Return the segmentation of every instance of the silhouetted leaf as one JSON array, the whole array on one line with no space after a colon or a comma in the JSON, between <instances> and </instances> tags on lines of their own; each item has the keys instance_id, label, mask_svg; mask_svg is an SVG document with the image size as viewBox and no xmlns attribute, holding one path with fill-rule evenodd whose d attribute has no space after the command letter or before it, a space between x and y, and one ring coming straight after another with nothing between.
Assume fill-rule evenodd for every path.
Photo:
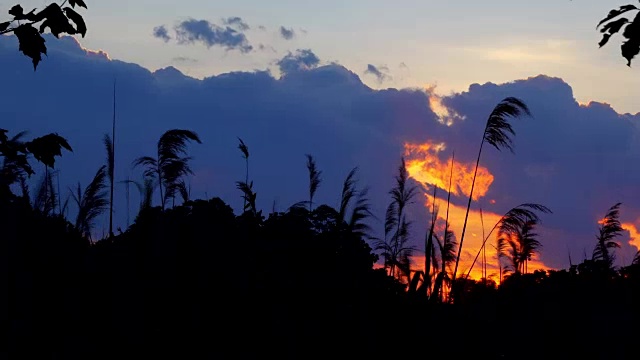
<instances>
[{"instance_id":1,"label":"silhouetted leaf","mask_svg":"<svg viewBox=\"0 0 640 360\"><path fill-rule=\"evenodd\" d=\"M69 151L73 151L66 139L54 133L52 133L35 139L25 144L28 151L32 153L35 159L50 167L54 168L55 156L61 156L61 152L63 148Z\"/></svg>"},{"instance_id":2,"label":"silhouetted leaf","mask_svg":"<svg viewBox=\"0 0 640 360\"><path fill-rule=\"evenodd\" d=\"M628 61L627 65L630 66L631 65L631 61L640 51L640 11L634 19L632 23L626 26L622 35L628 40L623 43L621 47L622 56Z\"/></svg>"},{"instance_id":3,"label":"silhouetted leaf","mask_svg":"<svg viewBox=\"0 0 640 360\"><path fill-rule=\"evenodd\" d=\"M621 18L617 20L609 23L604 26L600 31L604 34L602 39L599 43L599 48L605 45L613 34L618 33L621 27L629 22L629 20L625 18Z\"/></svg>"},{"instance_id":4,"label":"silhouetted leaf","mask_svg":"<svg viewBox=\"0 0 640 360\"><path fill-rule=\"evenodd\" d=\"M596 28L597 28L604 23L626 12L633 10L637 10L638 8L633 5L628 4L630 5L624 5L622 6L618 9L611 10L608 15L597 24Z\"/></svg>"},{"instance_id":5,"label":"silhouetted leaf","mask_svg":"<svg viewBox=\"0 0 640 360\"><path fill-rule=\"evenodd\" d=\"M10 21L8 22L6 22L0 23L0 31L2 31L6 30L11 23Z\"/></svg>"},{"instance_id":6,"label":"silhouetted leaf","mask_svg":"<svg viewBox=\"0 0 640 360\"><path fill-rule=\"evenodd\" d=\"M23 16L23 9L20 4L13 6L8 12L9 14L14 16L16 18Z\"/></svg>"},{"instance_id":7,"label":"silhouetted leaf","mask_svg":"<svg viewBox=\"0 0 640 360\"><path fill-rule=\"evenodd\" d=\"M75 23L76 27L75 29L76 33L81 34L84 39L87 29L86 25L81 15L74 11L71 7L66 7L63 9L68 18Z\"/></svg>"},{"instance_id":8,"label":"silhouetted leaf","mask_svg":"<svg viewBox=\"0 0 640 360\"><path fill-rule=\"evenodd\" d=\"M86 9L87 7L83 0L69 0L70 5L75 8L76 4L77 5Z\"/></svg>"},{"instance_id":9,"label":"silhouetted leaf","mask_svg":"<svg viewBox=\"0 0 640 360\"><path fill-rule=\"evenodd\" d=\"M631 67L631 61L634 57L640 53L640 39L630 39L622 44L621 47L622 56L628 61L627 66Z\"/></svg>"},{"instance_id":10,"label":"silhouetted leaf","mask_svg":"<svg viewBox=\"0 0 640 360\"><path fill-rule=\"evenodd\" d=\"M57 38L59 38L60 33L75 34L77 30L69 23L68 19L65 15L60 6L55 3L52 3L43 10L43 15L46 19L44 21L40 26L40 33L44 33L45 29L49 27L52 34Z\"/></svg>"},{"instance_id":11,"label":"silhouetted leaf","mask_svg":"<svg viewBox=\"0 0 640 360\"><path fill-rule=\"evenodd\" d=\"M14 29L14 33L18 39L19 43L19 51L23 52L23 54L31 58L34 66L34 71L36 70L38 63L42 60L41 53L46 55L47 51L45 44L45 40L37 30L29 24L23 24Z\"/></svg>"}]
</instances>

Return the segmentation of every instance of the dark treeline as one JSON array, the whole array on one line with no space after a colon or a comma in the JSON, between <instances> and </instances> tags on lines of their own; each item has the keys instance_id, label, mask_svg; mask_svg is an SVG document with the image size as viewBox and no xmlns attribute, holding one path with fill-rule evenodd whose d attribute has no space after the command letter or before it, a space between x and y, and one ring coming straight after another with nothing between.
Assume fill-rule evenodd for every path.
<instances>
[{"instance_id":1,"label":"dark treeline","mask_svg":"<svg viewBox=\"0 0 640 360\"><path fill-rule=\"evenodd\" d=\"M113 143L106 136L107 161L87 186L77 185L66 199L52 181L55 158L72 147L56 133L25 142L23 132L12 137L0 129L0 226L7 294L9 358L16 359L96 359L169 357L184 358L254 358L274 355L281 358L422 356L430 358L472 356L480 358L513 359L554 357L616 359L637 358L640 264L637 257L630 266L615 267L615 237L619 235L618 204L609 209L600 226L592 257L563 270L528 272L527 263L541 246L534 231L539 213L551 212L540 204L522 204L507 212L494 229L505 275L499 286L489 279L472 280L465 272L454 277L460 246L446 224L443 236L437 233L435 205L425 239L426 272L414 270L411 257L417 249L409 245L410 222L403 213L417 191L409 185L404 159L399 167L385 221L385 238L374 238L366 186L361 185L355 168L345 176L338 208L314 202L314 194L324 179L312 156L308 154L309 192L285 211L264 213L258 208L250 174L249 149L241 139L239 148L247 166L243 179L236 184L245 206L239 214L217 197L191 200L187 183L190 172L187 144L201 142L194 131L168 130L159 141L156 155L137 158L134 164L142 168L145 177L138 184L142 200L132 226L94 241L93 224L110 209L109 183L113 184ZM25 182L34 171L29 163L31 156L47 166L35 192ZM486 141L494 146L501 132L493 123ZM75 220L67 217L69 202L77 208ZM154 207L154 196L159 194L160 203Z\"/></svg>"}]
</instances>

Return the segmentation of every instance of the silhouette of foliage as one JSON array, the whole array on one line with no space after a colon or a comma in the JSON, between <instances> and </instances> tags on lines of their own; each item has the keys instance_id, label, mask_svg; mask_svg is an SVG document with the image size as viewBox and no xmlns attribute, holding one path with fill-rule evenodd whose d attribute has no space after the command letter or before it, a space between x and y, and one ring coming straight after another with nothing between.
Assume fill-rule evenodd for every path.
<instances>
[{"instance_id":1,"label":"silhouette of foliage","mask_svg":"<svg viewBox=\"0 0 640 360\"><path fill-rule=\"evenodd\" d=\"M621 6L617 9L610 10L606 17L597 24L596 29L600 28L600 32L604 35L598 45L601 48L607 44L612 35L619 33L622 29L621 35L626 39L621 46L621 56L627 60L627 66L631 67L631 62L634 57L640 53L640 15L639 8L631 4ZM636 16L632 19L619 16L635 10Z\"/></svg>"},{"instance_id":2,"label":"silhouette of foliage","mask_svg":"<svg viewBox=\"0 0 640 360\"><path fill-rule=\"evenodd\" d=\"M21 132L11 138L7 135L8 131L4 129L0 129L0 155L3 159L2 166L0 170L0 195L9 197L11 193L8 187L17 182L21 183L24 190L26 179L35 173L29 162L29 157L32 156L38 161L42 163L48 168L54 168L56 156L61 156L63 148L69 151L73 151L66 139L54 133L39 137L29 141L22 141L27 132Z\"/></svg>"},{"instance_id":3,"label":"silhouette of foliage","mask_svg":"<svg viewBox=\"0 0 640 360\"><path fill-rule=\"evenodd\" d=\"M504 234L511 234L518 233L524 227L527 222L533 222L537 225L541 220L538 213L548 214L553 213L549 208L543 205L534 203L523 203L511 209L504 214L493 227L483 240L483 242L474 259L467 273L466 277L468 277L482 250L486 245L486 243L496 229L498 230L497 237L499 238Z\"/></svg>"},{"instance_id":4,"label":"silhouette of foliage","mask_svg":"<svg viewBox=\"0 0 640 360\"><path fill-rule=\"evenodd\" d=\"M167 200L175 196L177 185L185 175L192 173L189 163L191 157L186 156L187 143L190 141L201 142L197 134L193 131L180 129L173 129L165 132L160 138L157 144L157 153L156 157L144 156L138 158L133 162L134 166L140 166L144 167L144 175L157 180L160 193L160 203L163 210Z\"/></svg>"},{"instance_id":5,"label":"silhouette of foliage","mask_svg":"<svg viewBox=\"0 0 640 360\"><path fill-rule=\"evenodd\" d=\"M78 212L76 218L75 226L87 239L91 239L91 232L96 218L109 208L109 201L106 189L107 168L105 164L98 169L92 180L83 191L79 182L75 191L71 190L72 198L75 202L78 208Z\"/></svg>"},{"instance_id":6,"label":"silhouette of foliage","mask_svg":"<svg viewBox=\"0 0 640 360\"><path fill-rule=\"evenodd\" d=\"M615 259L615 253L609 251L612 249L618 248L621 246L613 240L620 235L623 229L619 220L619 208L622 203L616 203L610 208L608 210L605 216L600 223L599 232L597 236L597 243L593 251L592 260L603 262L607 268L611 268Z\"/></svg>"},{"instance_id":7,"label":"silhouette of foliage","mask_svg":"<svg viewBox=\"0 0 640 360\"><path fill-rule=\"evenodd\" d=\"M526 104L520 99L513 97L506 97L496 105L488 117L479 149L469 196L462 230L452 279L455 282L465 234L477 173L484 143L489 143L499 151L503 148L506 148L513 152L513 144L511 136L516 134L508 120L509 117L518 117L523 114L532 116Z\"/></svg>"},{"instance_id":8,"label":"silhouette of foliage","mask_svg":"<svg viewBox=\"0 0 640 360\"><path fill-rule=\"evenodd\" d=\"M309 211L313 210L312 209L314 196L321 182L321 175L322 171L318 171L315 160L312 155L306 153L307 160L307 164L306 164L309 175Z\"/></svg>"},{"instance_id":9,"label":"silhouette of foliage","mask_svg":"<svg viewBox=\"0 0 640 360\"><path fill-rule=\"evenodd\" d=\"M7 12L14 17L12 20L0 23L0 35L13 32L19 41L19 50L26 56L32 59L34 72L42 59L41 54L47 55L47 50L45 40L41 35L48 29L57 38L64 33L71 35L79 34L83 37L86 35L87 27L83 18L79 13L74 10L76 6L86 8L88 6L81 0L69 0L68 2L71 7L67 6L62 8L67 2L66 0L60 5L53 3L49 4L42 10L38 12L34 9L25 14L21 5L15 5ZM38 30L33 26L40 24Z\"/></svg>"},{"instance_id":10,"label":"silhouette of foliage","mask_svg":"<svg viewBox=\"0 0 640 360\"><path fill-rule=\"evenodd\" d=\"M389 337L397 335L407 344L418 344L433 357L444 358L452 356L493 359L552 358L562 351L576 358L603 359L636 358L637 305L640 300L640 255L629 265L602 271L601 260L586 260L567 269L526 272L526 261L541 247L533 230L541 213L551 213L547 207L532 203L521 204L507 212L484 239L483 246L494 231L517 242L514 271L497 284L488 278L477 281L465 275L452 282L449 269L457 259L455 238L447 223L442 237L433 231L433 244L439 248L440 259L432 258L436 284L428 297L426 271L412 269L410 252L402 252L393 262L397 272L392 275L378 264L379 257L371 247L369 219L373 218L366 188L358 187L357 166L348 173L336 208L324 204L308 209L306 199L281 212L272 211L265 217L257 207L253 183L236 183L249 204L239 216L221 198L192 199L183 176L173 183L185 202L169 208L152 207L153 188L159 184L156 171L135 183L141 192L141 208L133 224L113 237L91 242L92 225L108 207L107 179L108 165L101 166L87 188L78 187L72 197L80 209L74 225L66 220L63 209L55 214L55 200L49 200L48 211L30 202L25 184L22 196L0 196L0 238L6 247L0 262L8 281L5 302L9 311L7 352L10 358L107 359L135 357L224 358L231 353L240 358L307 358L311 350L315 356L328 357L337 354L361 358L394 357L403 355ZM388 211L385 229L389 238L406 234L406 205L411 202L411 186L401 164L392 192L392 211ZM3 131L3 171L24 184L27 171L14 165L15 156L4 156L24 143L24 132L9 138ZM618 229L618 204L610 208L600 230L598 242L614 241ZM44 165L43 186L39 187L44 199L56 197L52 181L55 171ZM177 159L185 159L184 146L176 146ZM504 331L505 325L525 323L515 331ZM523 343L536 342L523 354ZM617 344L613 346L584 346L588 344ZM627 331L601 331L620 327Z\"/></svg>"}]
</instances>

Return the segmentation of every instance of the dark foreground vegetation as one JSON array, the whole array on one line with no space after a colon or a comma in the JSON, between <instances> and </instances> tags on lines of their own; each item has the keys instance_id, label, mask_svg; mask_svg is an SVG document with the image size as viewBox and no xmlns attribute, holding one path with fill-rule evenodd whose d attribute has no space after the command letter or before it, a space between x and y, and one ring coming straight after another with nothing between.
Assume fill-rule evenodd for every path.
<instances>
[{"instance_id":1,"label":"dark foreground vegetation","mask_svg":"<svg viewBox=\"0 0 640 360\"><path fill-rule=\"evenodd\" d=\"M54 135L25 142L0 132L3 163L0 181L0 221L3 269L9 282L4 296L8 311L8 354L10 359L223 358L313 358L353 356L359 358L396 356L514 359L534 358L637 359L640 262L621 268L613 267L614 239L618 232L617 205L610 209L602 223L592 258L565 270L527 273L526 262L539 245L532 230L538 218L528 209L544 211L544 207L530 203L510 210L498 225L498 242L506 270L510 270L499 287L490 279L474 281L461 274L455 282L448 281L456 258L454 234L438 237L432 224L428 236L430 274L413 270L410 260L412 248L406 245L409 227L402 210L415 191L407 185L407 174L402 161L385 223L385 239L373 239L367 220L369 212L366 188L359 188L355 168L346 176L338 208L314 204L313 196L322 179L312 156L308 156L309 198L282 212L263 213L255 207L256 195L249 180L249 150L241 140L240 149L247 164L246 180L237 184L246 201L243 213L237 214L220 199L190 200L182 185L189 172L186 143L199 141L197 134L174 129L159 141L158 157L142 157L135 163L146 168L146 182L139 184L143 201L134 223L126 229L92 242L92 222L109 208L109 182L113 185L112 156L85 188L79 187L72 192L78 211L74 224L66 218L66 208L52 183L49 165L38 190L30 192L24 180L32 170L27 160L32 156L54 167L54 158L70 145ZM153 189L159 189L162 206L152 206ZM104 138L108 154L113 154L113 144ZM384 260L384 268L375 266L379 258Z\"/></svg>"},{"instance_id":2,"label":"dark foreground vegetation","mask_svg":"<svg viewBox=\"0 0 640 360\"><path fill-rule=\"evenodd\" d=\"M560 353L570 358L637 359L640 264L613 271L589 260L567 270L510 275L498 289L492 281L465 281L460 294L455 295L452 304L436 301L374 266L377 257L358 232L349 228L335 209L321 205L311 212L301 206L265 217L249 212L237 216L219 199L197 200L163 211L158 207L144 210L129 229L120 235L91 244L76 228L59 215L45 215L21 198L1 201L1 219L4 268L8 270L9 347L11 359L81 359L149 358L168 355L180 358L255 358L272 355L282 358L314 358L318 356L340 356L346 352L358 357L387 355L428 354L478 356L482 358L543 358Z\"/></svg>"}]
</instances>

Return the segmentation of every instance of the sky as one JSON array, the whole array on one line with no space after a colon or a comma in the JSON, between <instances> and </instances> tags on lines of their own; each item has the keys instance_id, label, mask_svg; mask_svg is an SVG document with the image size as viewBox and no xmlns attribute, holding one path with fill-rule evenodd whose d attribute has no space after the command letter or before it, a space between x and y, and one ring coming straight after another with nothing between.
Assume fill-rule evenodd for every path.
<instances>
[{"instance_id":1,"label":"sky","mask_svg":"<svg viewBox=\"0 0 640 360\"><path fill-rule=\"evenodd\" d=\"M237 147L237 136L243 138L251 152L251 170L262 209L282 209L306 197L305 153L314 154L324 175L318 199L335 206L343 178L357 165L362 186L369 186L374 212L382 219L400 157L406 156L414 184L424 190L412 206L413 242L419 247L424 236L431 183L442 187L437 197L441 207L452 151L456 173L451 215L454 231L459 234L469 178L487 115L504 96L518 96L530 106L534 118L514 120L515 154L488 149L483 156L462 261L462 271L475 256L482 233L478 209L482 206L486 231L510 208L525 202L546 204L554 213L542 215L540 234L544 249L533 265L542 268L565 268L591 254L599 220L611 205L622 201L621 218L626 230L620 239L619 264L628 264L640 244L640 169L640 114L636 100L640 92L636 66L628 67L619 52L619 37L598 50L599 34L594 27L610 8L627 2L577 1L457 1L404 1L401 5L386 1L281 1L267 2L143 1L87 2L90 9L82 11L89 29L84 39L46 37L49 53L34 74L29 59L18 53L14 37L0 38L0 76L13 86L0 89L3 100L19 106L0 109L3 126L13 131L28 130L35 135L55 131L68 138L75 151L59 160L62 187L88 183L104 157L101 138L110 129L112 80L117 77L120 162L115 171L123 179L141 176L130 164L135 157L152 153L155 141L163 131L177 127L195 130L204 144L191 146L195 174L190 180L195 197L219 196L238 210L242 201L234 183L244 177L244 164ZM123 226L135 215L136 195L127 207L121 192L116 204L117 223ZM42 7L44 1L23 1L23 8ZM29 106L26 99L35 98L41 106ZM0 8L8 8L14 3L0 2Z\"/></svg>"}]
</instances>

